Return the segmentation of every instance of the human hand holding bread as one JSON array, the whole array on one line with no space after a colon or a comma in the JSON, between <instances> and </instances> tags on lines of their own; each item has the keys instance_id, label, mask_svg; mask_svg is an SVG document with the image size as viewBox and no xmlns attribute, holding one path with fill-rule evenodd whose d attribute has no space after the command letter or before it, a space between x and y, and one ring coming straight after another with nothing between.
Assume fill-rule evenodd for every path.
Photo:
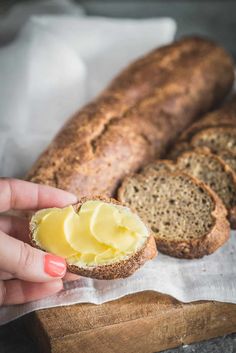
<instances>
[{"instance_id":1,"label":"human hand holding bread","mask_svg":"<svg viewBox=\"0 0 236 353\"><path fill-rule=\"evenodd\" d=\"M146 164L164 156L177 137L191 122L223 100L230 90L234 79L234 67L231 57L220 47L208 40L190 37L156 50L131 64L93 101L72 117L39 158L27 175L27 180L60 188L75 193L79 199L78 203L68 202L69 206L53 204L42 204L41 207L47 209L37 212L32 218L30 228L31 244L45 251L50 251L65 258L69 271L85 276L101 279L109 279L122 278L130 275L148 260L156 255L153 233L158 248L166 254L183 258L197 258L212 253L229 238L229 225L226 212L234 209L233 193L228 190L236 190L234 172L217 156L212 156L213 150L205 152L211 166L214 162L225 181L225 187L231 194L218 192L218 188L208 184L215 183L214 176L209 182L202 175L194 173L187 165L180 168L169 162L142 169ZM200 151L194 160L197 160L198 169L203 165L199 161ZM129 216L123 217L123 211L127 212L126 206L130 207ZM106 197L116 197L122 204L114 200ZM50 207L58 207L51 211ZM184 139L184 148L187 143Z\"/></svg>"},{"instance_id":2,"label":"human hand holding bread","mask_svg":"<svg viewBox=\"0 0 236 353\"><path fill-rule=\"evenodd\" d=\"M50 254L34 248L29 245L29 223L26 218L19 218L15 216L5 215L0 216L0 305L6 305L23 303L51 295L59 291L63 288L62 278L65 278L66 272L66 265L65 260L61 257ZM73 194L47 186L39 185L24 181L13 179L0 179L0 212L6 212L12 210L34 210L46 207L62 207L68 204L75 203L77 199Z\"/></svg>"}]
</instances>

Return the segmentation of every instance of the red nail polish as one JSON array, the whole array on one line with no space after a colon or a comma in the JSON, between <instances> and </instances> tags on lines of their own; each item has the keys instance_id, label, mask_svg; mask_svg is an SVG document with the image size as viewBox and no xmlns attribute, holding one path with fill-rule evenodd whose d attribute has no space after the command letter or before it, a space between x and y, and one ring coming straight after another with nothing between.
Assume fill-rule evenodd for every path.
<instances>
[{"instance_id":1,"label":"red nail polish","mask_svg":"<svg viewBox=\"0 0 236 353\"><path fill-rule=\"evenodd\" d=\"M46 254L44 258L44 272L53 277L63 277L66 271L66 263L64 259L55 255L51 254Z\"/></svg>"}]
</instances>

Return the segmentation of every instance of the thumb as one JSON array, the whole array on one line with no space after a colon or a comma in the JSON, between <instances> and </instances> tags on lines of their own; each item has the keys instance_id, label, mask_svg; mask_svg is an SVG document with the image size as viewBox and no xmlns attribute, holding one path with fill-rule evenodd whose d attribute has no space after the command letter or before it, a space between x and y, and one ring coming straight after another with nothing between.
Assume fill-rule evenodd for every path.
<instances>
[{"instance_id":1,"label":"thumb","mask_svg":"<svg viewBox=\"0 0 236 353\"><path fill-rule=\"evenodd\" d=\"M37 282L43 282L51 280L56 278L60 278L64 276L66 272L66 264L64 259L60 257L50 254L44 252L40 250L36 249L25 243L21 241L11 237L4 233L0 231L0 270L10 273L15 277L26 281Z\"/></svg>"}]
</instances>

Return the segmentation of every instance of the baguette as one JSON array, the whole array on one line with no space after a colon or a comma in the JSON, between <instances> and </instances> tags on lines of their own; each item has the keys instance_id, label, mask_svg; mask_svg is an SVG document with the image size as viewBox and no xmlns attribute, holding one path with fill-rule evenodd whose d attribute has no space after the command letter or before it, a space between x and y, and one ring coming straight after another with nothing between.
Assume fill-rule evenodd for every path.
<instances>
[{"instance_id":1,"label":"baguette","mask_svg":"<svg viewBox=\"0 0 236 353\"><path fill-rule=\"evenodd\" d=\"M68 271L82 276L99 279L104 279L108 280L127 277L131 275L147 261L153 258L157 255L157 251L154 238L152 232L143 224L148 232L143 239L141 243L136 250L132 252L128 251L122 258L116 261L112 258L103 262L102 264L77 264L73 261L73 257L66 258L67 266ZM45 210L41 210L35 213L31 219L30 224L30 239L33 246L42 250L51 250L42 245L36 235L41 219L40 213L47 211L46 208ZM101 201L107 204L122 206L122 204L114 199L101 197L98 196L91 199L84 198L80 200L80 202L73 206L76 213L79 214L81 207L88 201L94 200L97 201ZM78 231L78 237L82 235L84 238L87 234L85 233L81 234ZM107 219L103 219L104 223L108 221ZM104 229L104 233L106 233L108 229ZM56 253L57 256L62 254Z\"/></svg>"},{"instance_id":2,"label":"baguette","mask_svg":"<svg viewBox=\"0 0 236 353\"><path fill-rule=\"evenodd\" d=\"M234 76L232 59L223 49L209 40L193 37L189 37L154 51L130 65L118 76L102 94L76 114L66 124L36 162L25 179L34 182L51 185L74 193L79 197L101 194L109 196L113 196L122 180L126 175L137 170L150 161L164 154L168 145L175 139L182 130L201 114L207 111L226 96L232 86Z\"/></svg>"}]
</instances>

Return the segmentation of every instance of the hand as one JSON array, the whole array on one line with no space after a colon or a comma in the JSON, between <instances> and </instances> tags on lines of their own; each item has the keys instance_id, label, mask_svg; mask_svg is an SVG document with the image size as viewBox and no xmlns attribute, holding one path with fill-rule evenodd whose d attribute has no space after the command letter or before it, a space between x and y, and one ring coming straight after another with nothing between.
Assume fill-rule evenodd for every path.
<instances>
[{"instance_id":1,"label":"hand","mask_svg":"<svg viewBox=\"0 0 236 353\"><path fill-rule=\"evenodd\" d=\"M23 219L13 216L0 215L0 305L18 304L39 299L59 291L63 288L62 278L66 275L66 264L63 258L50 254L34 248L29 245L29 225L26 219ZM33 210L50 207L63 207L69 204L74 204L77 200L74 195L58 189L47 186L39 185L21 180L0 178L0 212L12 210Z\"/></svg>"}]
</instances>

